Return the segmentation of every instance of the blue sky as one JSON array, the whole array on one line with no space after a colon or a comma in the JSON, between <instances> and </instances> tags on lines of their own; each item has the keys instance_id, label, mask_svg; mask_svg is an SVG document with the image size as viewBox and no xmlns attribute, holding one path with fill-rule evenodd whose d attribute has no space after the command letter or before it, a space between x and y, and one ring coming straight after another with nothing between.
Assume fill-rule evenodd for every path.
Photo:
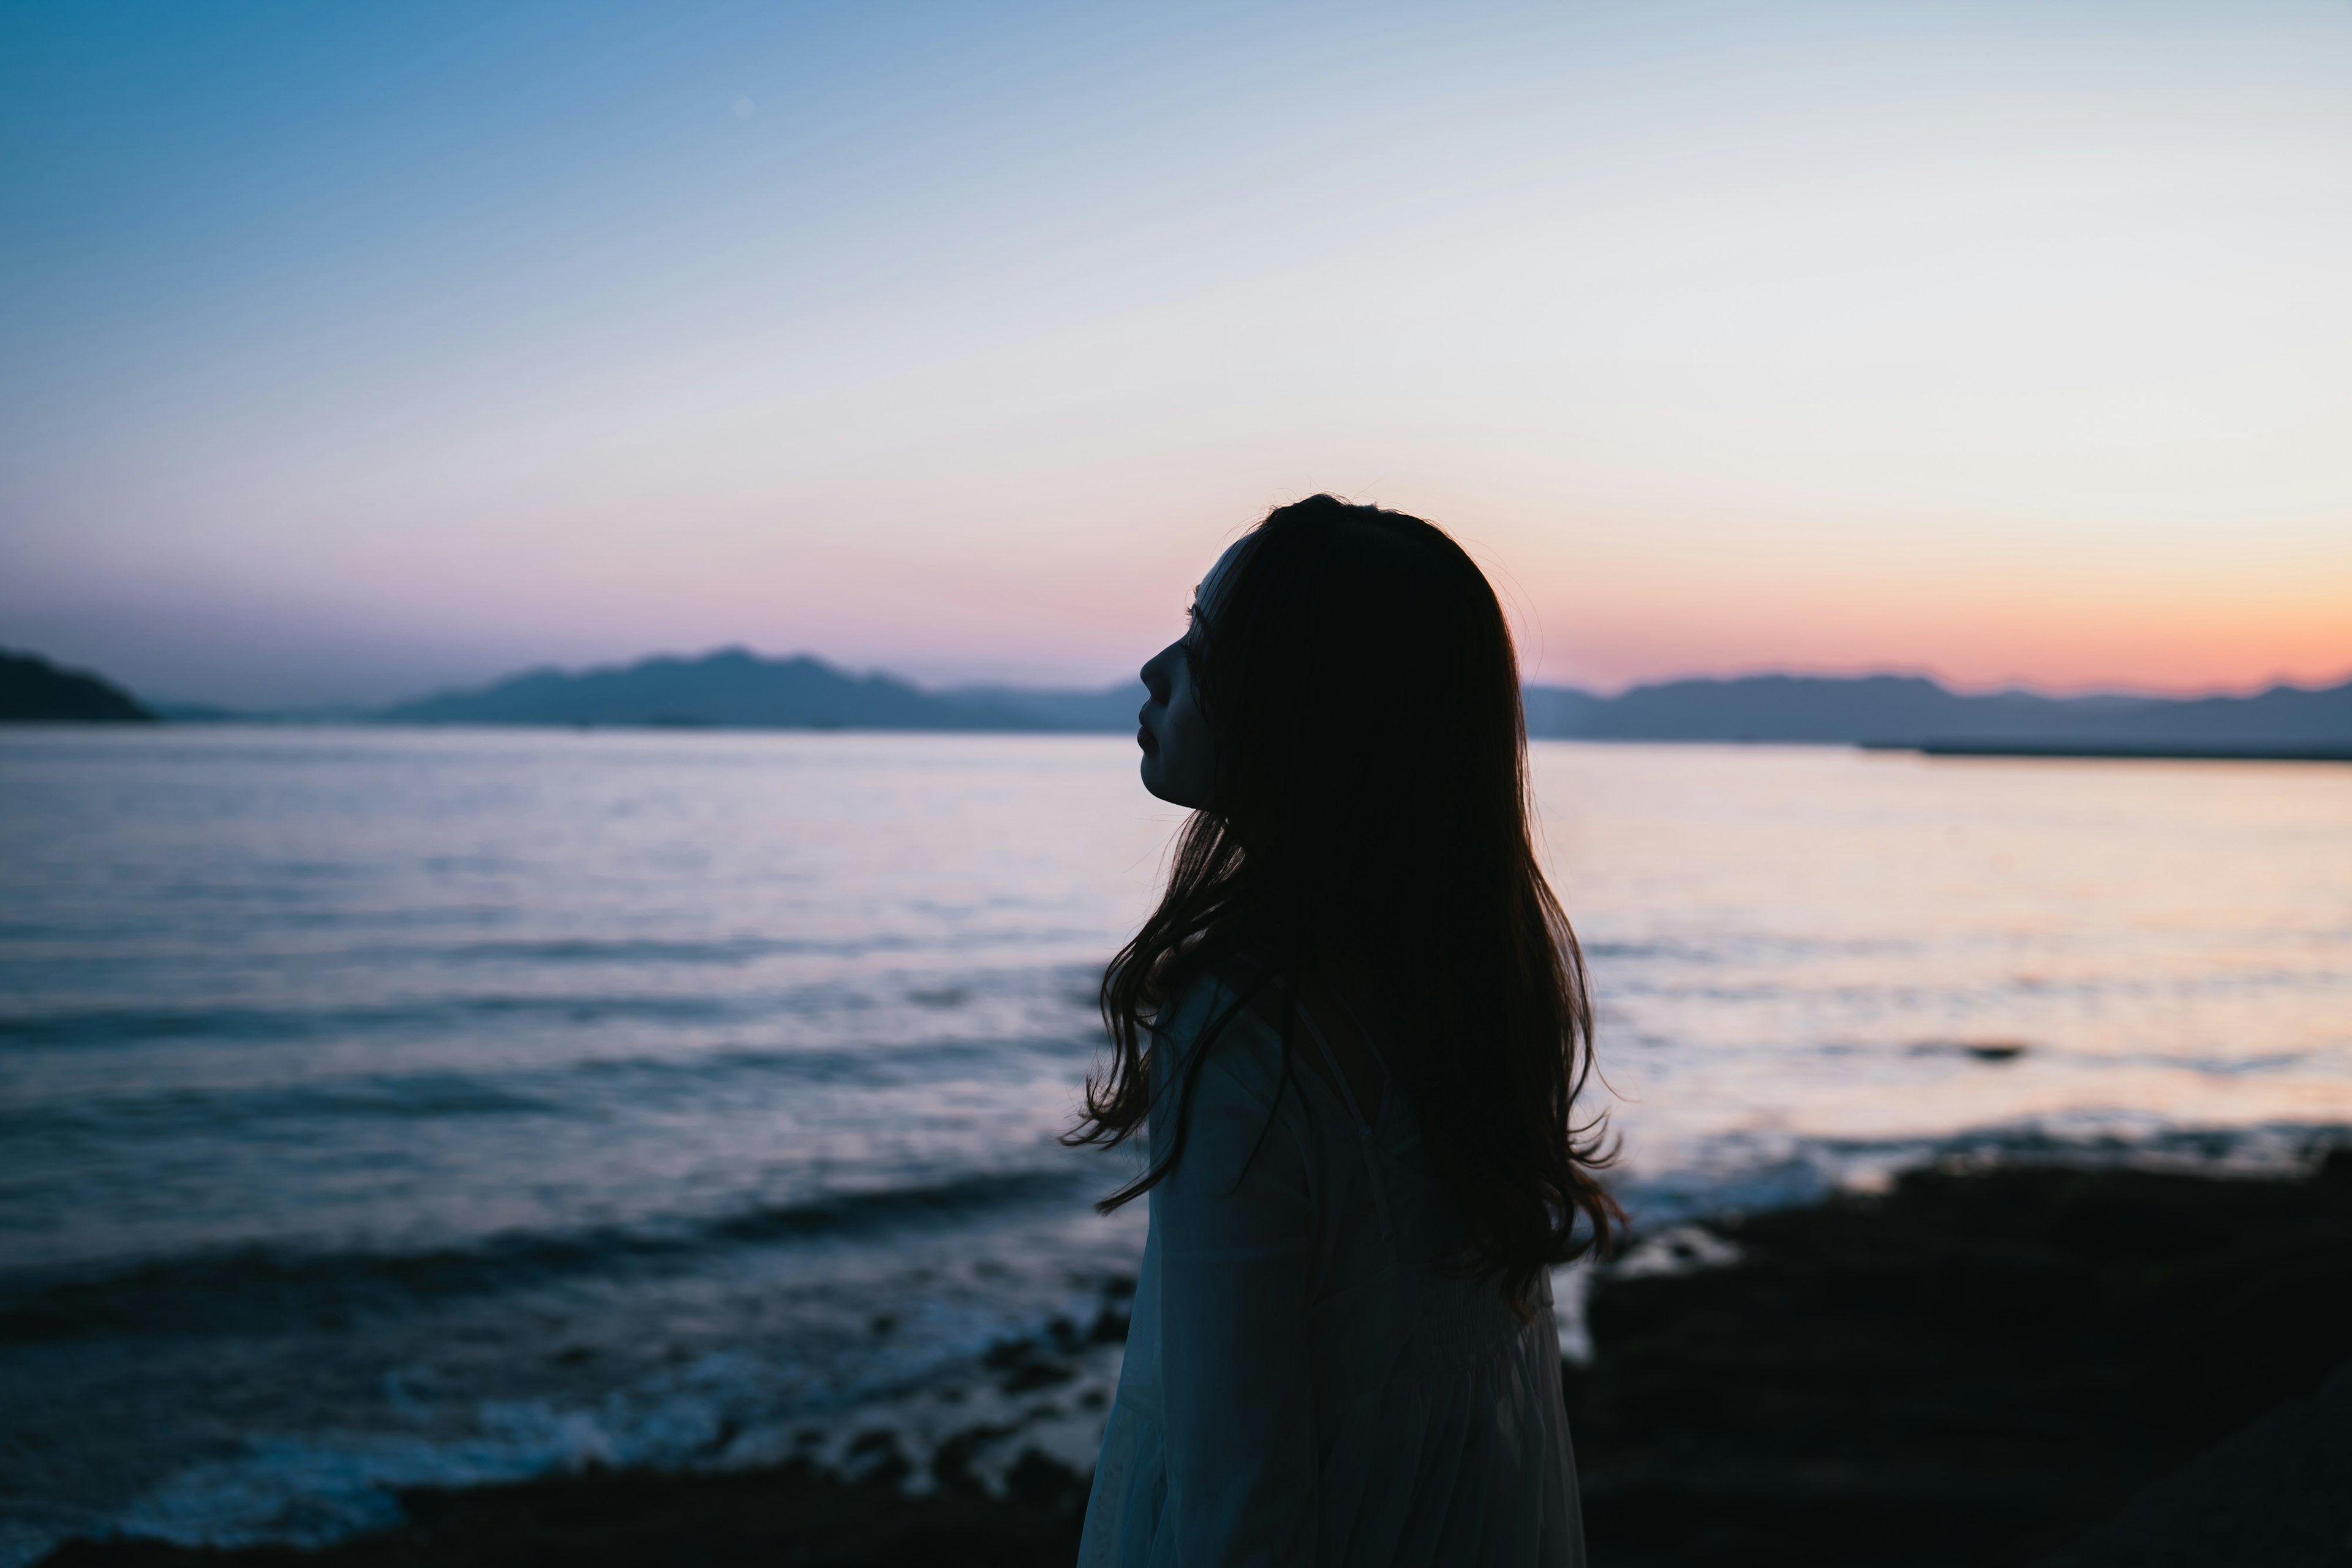
<instances>
[{"instance_id":1,"label":"blue sky","mask_svg":"<svg viewBox=\"0 0 2352 1568\"><path fill-rule=\"evenodd\" d=\"M1410 508L1455 529L1503 584L1536 674L1602 685L1703 669L1917 668L1966 683L2208 689L2352 671L2352 7L1880 5L1773 6L17 6L0 20L0 640L108 668L147 692L257 703L373 699L514 668L744 643L939 679L1112 679L1165 637L1202 563L1265 507L1318 488Z\"/></svg>"}]
</instances>

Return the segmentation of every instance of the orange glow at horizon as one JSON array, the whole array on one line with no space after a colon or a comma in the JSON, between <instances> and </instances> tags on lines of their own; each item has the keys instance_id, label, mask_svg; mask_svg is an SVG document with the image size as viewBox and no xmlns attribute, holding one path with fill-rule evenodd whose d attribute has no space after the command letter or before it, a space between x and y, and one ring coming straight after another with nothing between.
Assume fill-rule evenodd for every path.
<instances>
[{"instance_id":1,"label":"orange glow at horizon","mask_svg":"<svg viewBox=\"0 0 2352 1568\"><path fill-rule=\"evenodd\" d=\"M1983 560L1911 559L1757 559L1668 575L1601 560L1578 588L1559 586L1559 567L1520 575L1522 659L1547 678L1612 688L1674 676L1781 671L1831 674L1907 672L1929 675L1959 690L2023 687L2053 693L2126 690L2183 696L2248 692L2279 683L2324 687L2352 679L2352 524L2344 548L2280 552L2284 558L2250 563L2217 549L2201 560L2105 562L2062 551L2015 547Z\"/></svg>"}]
</instances>

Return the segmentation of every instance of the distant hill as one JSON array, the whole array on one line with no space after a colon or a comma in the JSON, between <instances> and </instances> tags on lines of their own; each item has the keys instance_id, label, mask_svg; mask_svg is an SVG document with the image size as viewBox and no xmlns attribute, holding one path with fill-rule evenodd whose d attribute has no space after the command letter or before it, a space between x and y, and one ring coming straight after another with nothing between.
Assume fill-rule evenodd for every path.
<instances>
[{"instance_id":1,"label":"distant hill","mask_svg":"<svg viewBox=\"0 0 2352 1568\"><path fill-rule=\"evenodd\" d=\"M1532 686L1523 688L1522 701L1527 731L1530 738L1569 738L1585 735L1610 704L1610 700L1576 688Z\"/></svg>"},{"instance_id":2,"label":"distant hill","mask_svg":"<svg viewBox=\"0 0 2352 1568\"><path fill-rule=\"evenodd\" d=\"M1530 687L1525 695L1529 733L1538 738L1894 744L1953 742L2135 742L2229 746L2352 746L2352 683L2322 689L2279 686L2253 697L2172 700L2110 696L2052 698L2017 691L1974 697L1954 694L1928 679L1911 677L1817 678L1772 675L1727 679L1695 679L1639 686L1609 700L1570 688Z\"/></svg>"},{"instance_id":3,"label":"distant hill","mask_svg":"<svg viewBox=\"0 0 2352 1568\"><path fill-rule=\"evenodd\" d=\"M1010 731L1075 727L980 697L933 695L887 676L854 676L808 656L770 660L736 647L697 658L653 658L630 666L571 673L550 669L524 673L480 689L440 693L383 710L376 717L386 721L415 723L547 724L928 731Z\"/></svg>"},{"instance_id":4,"label":"distant hill","mask_svg":"<svg viewBox=\"0 0 2352 1568\"><path fill-rule=\"evenodd\" d=\"M0 651L0 721L152 722L156 717L123 689L97 675L60 668L37 655Z\"/></svg>"}]
</instances>

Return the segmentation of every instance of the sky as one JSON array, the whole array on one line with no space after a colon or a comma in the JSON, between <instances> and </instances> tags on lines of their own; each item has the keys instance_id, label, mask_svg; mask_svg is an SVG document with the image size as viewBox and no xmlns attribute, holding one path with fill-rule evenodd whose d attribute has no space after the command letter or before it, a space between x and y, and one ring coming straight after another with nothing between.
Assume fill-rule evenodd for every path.
<instances>
[{"instance_id":1,"label":"sky","mask_svg":"<svg viewBox=\"0 0 2352 1568\"><path fill-rule=\"evenodd\" d=\"M1266 508L1319 489L1411 510L1452 530L1496 581L1533 679L1595 686L1762 669L1925 671L1966 689L2227 690L2352 677L2352 5L1788 4L1314 5L125 4L0 8L0 643L107 672L148 696L255 706L373 702L512 671L742 645L923 679L1106 684L1174 635L1201 570Z\"/></svg>"}]
</instances>

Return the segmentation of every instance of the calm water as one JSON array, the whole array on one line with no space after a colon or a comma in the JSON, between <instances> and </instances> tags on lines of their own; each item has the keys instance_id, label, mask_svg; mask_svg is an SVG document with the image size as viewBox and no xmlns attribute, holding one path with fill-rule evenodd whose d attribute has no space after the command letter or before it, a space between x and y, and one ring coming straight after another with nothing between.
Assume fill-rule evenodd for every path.
<instances>
[{"instance_id":1,"label":"calm water","mask_svg":"<svg viewBox=\"0 0 2352 1568\"><path fill-rule=\"evenodd\" d=\"M320 1539L387 1517L386 1486L510 1477L582 1460L733 1465L803 1453L856 1470L887 1431L908 1453L982 1422L1015 1429L979 1457L983 1476L1027 1445L1085 1462L1118 1351L1088 1340L1135 1264L1142 1215L1089 1212L1122 1168L1055 1144L1097 1042L1091 992L1099 962L1143 913L1175 816L1140 794L1124 739L192 729L125 733L16 731L0 744L0 1563L25 1560L66 1529L121 1525L189 1540ZM1591 962L1629 1198L1653 1222L1723 1205L1794 1200L1925 1158L2049 1151L2255 1166L2294 1163L2352 1122L2352 769L2290 765L1935 761L1828 750L1545 745L1536 754L1549 855Z\"/></svg>"}]
</instances>

